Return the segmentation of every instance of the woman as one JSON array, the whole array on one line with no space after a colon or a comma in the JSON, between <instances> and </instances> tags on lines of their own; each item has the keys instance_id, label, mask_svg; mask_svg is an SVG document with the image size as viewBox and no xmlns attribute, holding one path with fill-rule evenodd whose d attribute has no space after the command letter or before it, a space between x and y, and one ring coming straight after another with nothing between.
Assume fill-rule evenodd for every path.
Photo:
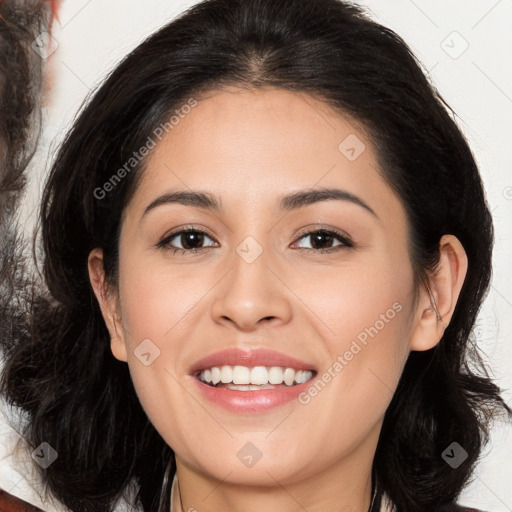
<instances>
[{"instance_id":1,"label":"woman","mask_svg":"<svg viewBox=\"0 0 512 512\"><path fill-rule=\"evenodd\" d=\"M24 435L42 464L41 477L53 494L72 511L109 511L129 484L138 488L137 505L143 511L194 510L426 511L457 510L456 500L472 472L487 437L491 418L501 410L511 414L470 343L472 328L489 284L493 229L479 174L469 147L403 41L395 33L367 19L360 8L337 0L210 0L194 6L132 51L88 102L59 151L46 186L41 214L45 281L49 293L33 304L31 338L21 341L8 361L2 388L10 401L26 410L30 418Z\"/></svg>"}]
</instances>

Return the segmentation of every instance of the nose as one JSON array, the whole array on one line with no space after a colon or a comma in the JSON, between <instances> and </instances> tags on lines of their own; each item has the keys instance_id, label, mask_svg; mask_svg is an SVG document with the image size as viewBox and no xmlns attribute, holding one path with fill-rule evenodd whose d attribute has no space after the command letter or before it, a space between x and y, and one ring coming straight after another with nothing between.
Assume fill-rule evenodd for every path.
<instances>
[{"instance_id":1,"label":"nose","mask_svg":"<svg viewBox=\"0 0 512 512\"><path fill-rule=\"evenodd\" d=\"M292 316L292 306L290 302L290 293L276 265L270 265L265 249L255 261L249 262L235 252L233 257L231 269L216 288L216 294L212 307L212 315L215 322L227 324L235 327L241 331L250 332L256 330L266 324L274 326L284 325L289 322Z\"/></svg>"}]
</instances>

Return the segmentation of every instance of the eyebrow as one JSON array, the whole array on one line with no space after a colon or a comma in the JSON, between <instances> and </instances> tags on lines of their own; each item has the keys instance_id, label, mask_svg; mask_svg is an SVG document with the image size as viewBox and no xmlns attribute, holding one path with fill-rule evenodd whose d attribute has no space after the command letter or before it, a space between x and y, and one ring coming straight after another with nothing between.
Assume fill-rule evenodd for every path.
<instances>
[{"instance_id":1,"label":"eyebrow","mask_svg":"<svg viewBox=\"0 0 512 512\"><path fill-rule=\"evenodd\" d=\"M289 211L297 209L319 202L329 200L339 200L349 202L360 206L378 218L377 214L370 206L357 196L345 190L334 188L319 188L317 189L304 190L281 196L279 200L279 209L282 211ZM150 203L144 210L143 217L150 211L162 205L175 203L194 207L216 212L222 211L222 205L220 199L210 193L195 191L171 191L160 196Z\"/></svg>"},{"instance_id":2,"label":"eyebrow","mask_svg":"<svg viewBox=\"0 0 512 512\"><path fill-rule=\"evenodd\" d=\"M280 204L280 210L288 211L307 206L321 201L330 200L339 200L349 202L360 206L368 211L376 217L378 217L374 210L365 202L357 196L345 190L334 188L320 188L314 189L300 191L290 194L281 197Z\"/></svg>"}]
</instances>

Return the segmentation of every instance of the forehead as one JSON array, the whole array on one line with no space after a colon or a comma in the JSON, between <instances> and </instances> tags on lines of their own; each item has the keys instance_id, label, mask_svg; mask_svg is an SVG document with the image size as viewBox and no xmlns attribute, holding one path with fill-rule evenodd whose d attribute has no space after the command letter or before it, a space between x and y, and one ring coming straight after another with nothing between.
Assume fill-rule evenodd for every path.
<instances>
[{"instance_id":1,"label":"forehead","mask_svg":"<svg viewBox=\"0 0 512 512\"><path fill-rule=\"evenodd\" d=\"M195 97L197 104L192 108L178 109L173 124L148 156L145 170L133 199L135 208L144 208L154 195L170 189L206 190L220 197L223 205L269 204L282 193L318 187L337 187L364 198L365 202L375 205L374 209L380 211L379 217L394 219L404 215L399 199L382 177L373 145L361 124L349 119L318 99L306 93L273 88L251 90L229 87Z\"/></svg>"}]
</instances>

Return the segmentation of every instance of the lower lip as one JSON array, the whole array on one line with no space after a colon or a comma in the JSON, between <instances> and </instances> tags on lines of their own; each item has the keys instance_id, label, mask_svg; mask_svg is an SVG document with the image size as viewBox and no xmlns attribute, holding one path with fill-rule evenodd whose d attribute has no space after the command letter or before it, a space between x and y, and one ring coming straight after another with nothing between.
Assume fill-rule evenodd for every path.
<instances>
[{"instance_id":1,"label":"lower lip","mask_svg":"<svg viewBox=\"0 0 512 512\"><path fill-rule=\"evenodd\" d=\"M299 394L306 390L311 384L315 378L315 376L306 382L288 387L277 387L273 389L268 389L249 391L244 391L232 390L225 388L217 388L205 384L195 377L192 376L202 395L208 400L232 412L243 413L257 414L285 404L297 398Z\"/></svg>"}]
</instances>

